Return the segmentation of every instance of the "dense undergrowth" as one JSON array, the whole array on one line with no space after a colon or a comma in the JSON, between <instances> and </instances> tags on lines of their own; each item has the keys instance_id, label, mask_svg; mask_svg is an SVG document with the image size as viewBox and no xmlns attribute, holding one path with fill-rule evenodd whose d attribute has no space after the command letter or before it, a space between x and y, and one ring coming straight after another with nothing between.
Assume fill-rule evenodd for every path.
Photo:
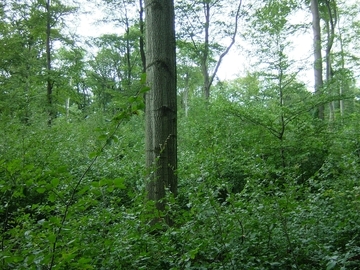
<instances>
[{"instance_id":1,"label":"dense undergrowth","mask_svg":"<svg viewBox=\"0 0 360 270\"><path fill-rule=\"evenodd\" d=\"M41 117L28 125L9 119L3 119L8 125L0 129L0 183L1 205L0 212L1 234L0 269L9 269L358 269L360 262L360 191L358 175L360 164L358 148L359 132L355 117L330 128L324 124L310 121L311 115L304 115L286 127L286 135L281 141L256 123L239 118L224 101L217 101L209 106L195 100L187 118L179 114L179 194L177 199L168 194L166 213L172 217L175 226L169 227L160 220L165 214L156 212L152 203L144 201L144 183L146 179L143 148L143 118L137 114L125 119L115 133L116 123L108 122L104 115L94 114L87 118L57 119L50 129ZM160 223L152 224L154 216L159 217Z\"/></svg>"}]
</instances>

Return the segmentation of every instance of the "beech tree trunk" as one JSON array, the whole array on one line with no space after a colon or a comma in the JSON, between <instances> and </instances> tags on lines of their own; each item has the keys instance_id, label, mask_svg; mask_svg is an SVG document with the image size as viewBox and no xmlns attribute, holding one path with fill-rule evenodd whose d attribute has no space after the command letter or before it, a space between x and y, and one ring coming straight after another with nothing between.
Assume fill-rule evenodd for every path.
<instances>
[{"instance_id":1,"label":"beech tree trunk","mask_svg":"<svg viewBox=\"0 0 360 270\"><path fill-rule=\"evenodd\" d=\"M146 65L147 83L150 89L146 94L146 162L149 173L149 178L146 184L148 199L156 202L156 206L158 210L164 210L165 205L163 200L166 192L168 190L175 195L177 194L177 178L176 174L177 162L177 112L176 89L176 71L175 48L174 5L173 0L145 0L146 36ZM159 216L159 219L165 218L169 224L169 218Z\"/></svg>"},{"instance_id":2,"label":"beech tree trunk","mask_svg":"<svg viewBox=\"0 0 360 270\"><path fill-rule=\"evenodd\" d=\"M318 0L311 0L312 23L313 33L314 58L314 68L315 90L315 94L321 94L321 87L323 86L322 65L321 41L320 15L319 14L319 5ZM324 120L324 104L318 106L317 111L317 118Z\"/></svg>"}]
</instances>

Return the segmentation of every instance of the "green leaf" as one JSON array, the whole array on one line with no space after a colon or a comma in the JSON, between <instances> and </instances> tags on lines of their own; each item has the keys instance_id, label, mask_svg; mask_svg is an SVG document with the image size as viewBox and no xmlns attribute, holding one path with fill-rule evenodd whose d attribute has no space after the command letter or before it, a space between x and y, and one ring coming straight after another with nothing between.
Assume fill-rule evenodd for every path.
<instances>
[{"instance_id":1,"label":"green leaf","mask_svg":"<svg viewBox=\"0 0 360 270\"><path fill-rule=\"evenodd\" d=\"M21 165L22 161L18 159L14 159L16 160L13 160L7 164L7 169L10 174L12 174L16 172L16 171L21 169Z\"/></svg>"},{"instance_id":2,"label":"green leaf","mask_svg":"<svg viewBox=\"0 0 360 270\"><path fill-rule=\"evenodd\" d=\"M88 186L83 187L77 194L79 195L82 195L86 193L86 191L88 191L90 187Z\"/></svg>"},{"instance_id":3,"label":"green leaf","mask_svg":"<svg viewBox=\"0 0 360 270\"><path fill-rule=\"evenodd\" d=\"M110 137L110 139L116 143L119 141L118 136L116 136L115 134Z\"/></svg>"},{"instance_id":4,"label":"green leaf","mask_svg":"<svg viewBox=\"0 0 360 270\"><path fill-rule=\"evenodd\" d=\"M89 158L92 159L98 156L99 156L99 152L97 151L93 152L92 151L89 155Z\"/></svg>"},{"instance_id":5,"label":"green leaf","mask_svg":"<svg viewBox=\"0 0 360 270\"><path fill-rule=\"evenodd\" d=\"M133 103L133 102L137 101L137 97L136 96L132 96L130 97L129 97L128 101L129 103Z\"/></svg>"},{"instance_id":6,"label":"green leaf","mask_svg":"<svg viewBox=\"0 0 360 270\"><path fill-rule=\"evenodd\" d=\"M107 140L108 136L107 134L100 134L102 135L98 136L98 140L101 140L99 141L103 140Z\"/></svg>"},{"instance_id":7,"label":"green leaf","mask_svg":"<svg viewBox=\"0 0 360 270\"><path fill-rule=\"evenodd\" d=\"M140 76L140 82L141 84L145 84L146 82L146 76L147 78L146 74L147 75L146 73L142 73Z\"/></svg>"},{"instance_id":8,"label":"green leaf","mask_svg":"<svg viewBox=\"0 0 360 270\"><path fill-rule=\"evenodd\" d=\"M116 121L116 122L121 120L129 118L129 113L126 111L122 111L122 112L112 118L112 121Z\"/></svg>"},{"instance_id":9,"label":"green leaf","mask_svg":"<svg viewBox=\"0 0 360 270\"><path fill-rule=\"evenodd\" d=\"M101 187L105 186L109 184L109 180L107 179L101 179L99 182L99 186Z\"/></svg>"},{"instance_id":10,"label":"green leaf","mask_svg":"<svg viewBox=\"0 0 360 270\"><path fill-rule=\"evenodd\" d=\"M337 262L336 260L331 260L327 265L327 266L326 270L330 270L334 268L336 266Z\"/></svg>"},{"instance_id":11,"label":"green leaf","mask_svg":"<svg viewBox=\"0 0 360 270\"><path fill-rule=\"evenodd\" d=\"M145 108L145 104L143 103L138 103L134 105L133 104L132 109L133 113L139 110L143 110Z\"/></svg>"},{"instance_id":12,"label":"green leaf","mask_svg":"<svg viewBox=\"0 0 360 270\"><path fill-rule=\"evenodd\" d=\"M46 190L46 188L42 187L40 187L36 189L37 192L41 194L45 192Z\"/></svg>"},{"instance_id":13,"label":"green leaf","mask_svg":"<svg viewBox=\"0 0 360 270\"><path fill-rule=\"evenodd\" d=\"M59 184L60 180L57 178L55 178L51 180L51 183L53 187L57 187Z\"/></svg>"},{"instance_id":14,"label":"green leaf","mask_svg":"<svg viewBox=\"0 0 360 270\"><path fill-rule=\"evenodd\" d=\"M50 222L57 226L61 226L60 219L57 217L53 216L52 215L49 219Z\"/></svg>"},{"instance_id":15,"label":"green leaf","mask_svg":"<svg viewBox=\"0 0 360 270\"><path fill-rule=\"evenodd\" d=\"M48 183L45 185L45 189L50 190L53 188L52 184Z\"/></svg>"},{"instance_id":16,"label":"green leaf","mask_svg":"<svg viewBox=\"0 0 360 270\"><path fill-rule=\"evenodd\" d=\"M149 91L150 91L150 87L146 86L142 88L141 87L140 94L143 94Z\"/></svg>"},{"instance_id":17,"label":"green leaf","mask_svg":"<svg viewBox=\"0 0 360 270\"><path fill-rule=\"evenodd\" d=\"M113 180L113 183L116 188L124 189L126 188L125 183L124 185L125 179L123 178L117 178Z\"/></svg>"},{"instance_id":18,"label":"green leaf","mask_svg":"<svg viewBox=\"0 0 360 270\"><path fill-rule=\"evenodd\" d=\"M52 233L48 236L49 243L50 242L51 243L55 243L56 239L56 235Z\"/></svg>"},{"instance_id":19,"label":"green leaf","mask_svg":"<svg viewBox=\"0 0 360 270\"><path fill-rule=\"evenodd\" d=\"M199 251L199 247L197 247L197 248L190 251L189 252L189 256L192 260L195 259L196 256Z\"/></svg>"},{"instance_id":20,"label":"green leaf","mask_svg":"<svg viewBox=\"0 0 360 270\"><path fill-rule=\"evenodd\" d=\"M33 179L30 179L26 180L25 184L26 186L30 186L33 185L34 181Z\"/></svg>"},{"instance_id":21,"label":"green leaf","mask_svg":"<svg viewBox=\"0 0 360 270\"><path fill-rule=\"evenodd\" d=\"M55 202L56 198L56 197L55 193L51 192L49 195L48 200L51 202Z\"/></svg>"},{"instance_id":22,"label":"green leaf","mask_svg":"<svg viewBox=\"0 0 360 270\"><path fill-rule=\"evenodd\" d=\"M99 187L99 182L98 181L94 181L90 183L92 184L91 185L94 187Z\"/></svg>"}]
</instances>

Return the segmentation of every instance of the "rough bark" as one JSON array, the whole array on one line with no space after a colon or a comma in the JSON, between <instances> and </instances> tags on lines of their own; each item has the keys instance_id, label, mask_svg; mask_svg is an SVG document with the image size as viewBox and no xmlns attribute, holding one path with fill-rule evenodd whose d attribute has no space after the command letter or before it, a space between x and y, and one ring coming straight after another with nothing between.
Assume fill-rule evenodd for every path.
<instances>
[{"instance_id":1,"label":"rough bark","mask_svg":"<svg viewBox=\"0 0 360 270\"><path fill-rule=\"evenodd\" d=\"M319 5L318 0L311 0L312 25L313 31L313 36L314 58L314 64L315 94L321 95L321 89L323 85L322 66L321 40L320 16L319 13ZM324 120L324 104L318 106L317 111L317 118Z\"/></svg>"},{"instance_id":2,"label":"rough bark","mask_svg":"<svg viewBox=\"0 0 360 270\"><path fill-rule=\"evenodd\" d=\"M150 88L146 95L146 163L149 173L148 180L146 186L148 199L156 202L156 206L158 210L164 210L164 199L167 189L176 196L177 192L177 178L176 174L177 162L177 113L176 90L176 72L175 49L174 6L173 0L145 0L146 30L146 64L147 83ZM168 217L158 217L165 218L170 223Z\"/></svg>"}]
</instances>

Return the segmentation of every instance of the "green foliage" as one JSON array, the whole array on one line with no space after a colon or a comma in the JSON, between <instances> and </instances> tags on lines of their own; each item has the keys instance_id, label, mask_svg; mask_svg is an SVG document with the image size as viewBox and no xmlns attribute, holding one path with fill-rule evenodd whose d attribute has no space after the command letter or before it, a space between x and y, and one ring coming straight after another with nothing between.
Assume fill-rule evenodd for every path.
<instances>
[{"instance_id":1,"label":"green foliage","mask_svg":"<svg viewBox=\"0 0 360 270\"><path fill-rule=\"evenodd\" d=\"M31 9L17 3L11 14L0 4L0 181L0 269L246 269L358 269L360 262L360 190L358 173L360 169L360 124L355 71L348 67L341 67L341 55L334 55L337 62L333 80L324 85L325 96L314 96L298 81L283 47L263 48L264 61L276 59L276 63L232 81L218 83L209 102L205 103L198 93L201 86L201 71L190 63L194 53L186 41L179 45L179 94L187 93L186 106L178 113L179 193L175 199L170 193L164 200L165 212L157 212L154 202L145 200L144 188L149 172L145 169L143 95L148 89L138 61L137 29L130 27L130 32L122 36L109 35L100 37L93 43L103 47L90 60L85 50L68 43L53 51L54 61L55 98L58 114L51 127L46 124L44 77L43 38L43 25L36 24L44 19L35 7L43 2L32 1L35 6ZM287 27L287 17L296 6L295 1L270 1L262 6L253 22L268 31L265 45L283 41L280 34L277 39L268 38ZM345 110L337 113L334 122L320 121L313 118L313 108L322 103L336 102L335 109L340 107L339 98L344 98ZM164 221L168 215L175 225L170 228ZM131 56L124 50L128 41L131 46ZM341 86L344 90L342 96L334 94ZM64 106L70 97L69 106Z\"/></svg>"},{"instance_id":2,"label":"green foliage","mask_svg":"<svg viewBox=\"0 0 360 270\"><path fill-rule=\"evenodd\" d=\"M142 107L140 98L133 97L128 100L128 109L107 121L109 115L97 112L86 119L75 119L70 123L65 116L55 120L50 129L40 117L37 125L29 125L13 120L9 129L1 128L0 192L3 199L0 210L1 230L1 243L0 264L2 269L279 269L356 269L359 262L359 225L360 189L358 181L359 161L359 129L356 115L329 131L313 121L311 115L300 101L309 99L307 95L294 97L292 107L286 114L295 116L286 127L286 136L282 142L262 125L278 113L279 107L267 111L257 97L262 92L253 89L243 94L246 111L242 111L238 104L220 95L209 104L200 99L191 99L188 117L180 115L179 138L179 194L177 198L167 195L165 213L156 212L154 203L144 201L145 170L144 166L142 113L134 115ZM287 166L283 169L279 152L282 146L285 150ZM169 229L163 218L170 215L175 225ZM247 78L246 85L261 88L261 84ZM238 117L237 112L245 114L244 118ZM147 91L145 86L138 94ZM156 217L157 223L149 222Z\"/></svg>"},{"instance_id":3,"label":"green foliage","mask_svg":"<svg viewBox=\"0 0 360 270\"><path fill-rule=\"evenodd\" d=\"M51 26L50 33L50 46L64 46L74 43L63 32L65 18L76 11L75 7L67 6L57 0L51 2L51 8L48 15L45 1L8 1L4 4L5 12L2 24L5 26L0 28L1 43L0 72L0 80L1 84L0 95L1 99L0 106L0 111L2 115L19 118L24 122L30 124L38 114L48 110L46 96L46 82L51 80L53 92L52 98L55 106L54 111L58 112L58 107L66 99L59 93L62 89L62 70L58 70L54 64L50 70L47 66L46 40L47 18L49 15L49 22ZM51 49L49 57L53 60L55 52Z\"/></svg>"}]
</instances>

